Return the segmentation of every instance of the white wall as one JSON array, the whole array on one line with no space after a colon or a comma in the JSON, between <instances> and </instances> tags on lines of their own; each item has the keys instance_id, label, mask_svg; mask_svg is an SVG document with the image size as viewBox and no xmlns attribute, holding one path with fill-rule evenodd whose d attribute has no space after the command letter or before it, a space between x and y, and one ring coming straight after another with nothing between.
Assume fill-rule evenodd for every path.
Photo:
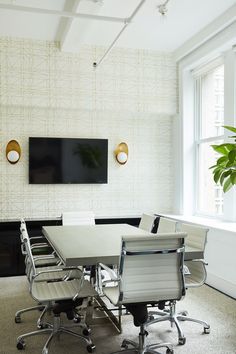
<instances>
[{"instance_id":1,"label":"white wall","mask_svg":"<svg viewBox=\"0 0 236 354\"><path fill-rule=\"evenodd\" d=\"M85 47L80 54L69 54L60 52L57 44L50 42L0 38L0 214L0 219L12 219L22 217L57 217L65 210L94 210L96 216L129 215L138 215L145 211L162 211L168 213L172 211L173 199L173 171L172 166L173 158L172 127L173 117L176 112L176 65L171 54L138 50L114 49L104 63L95 71L92 66L93 61L104 53L105 48ZM109 181L107 185L28 185L28 140L29 136L109 138L109 150L108 167ZM5 156L5 147L10 139L17 139L22 148L22 157L18 164L12 165L7 162ZM129 162L124 166L118 165L114 158L113 151L122 140L129 144Z\"/></svg>"},{"instance_id":2,"label":"white wall","mask_svg":"<svg viewBox=\"0 0 236 354\"><path fill-rule=\"evenodd\" d=\"M235 252L236 242L235 238L236 234L232 226L232 231L221 230L216 228L210 228L208 235L208 241L206 247L205 259L208 263L207 270L207 283L217 289L235 298L236 300L236 263Z\"/></svg>"}]
</instances>

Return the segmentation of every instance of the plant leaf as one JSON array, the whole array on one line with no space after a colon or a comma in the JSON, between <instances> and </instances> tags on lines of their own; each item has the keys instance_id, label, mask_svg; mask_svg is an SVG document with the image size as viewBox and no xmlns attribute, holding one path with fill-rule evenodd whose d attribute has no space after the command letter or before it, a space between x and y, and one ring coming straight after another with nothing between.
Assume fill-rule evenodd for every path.
<instances>
[{"instance_id":1,"label":"plant leaf","mask_svg":"<svg viewBox=\"0 0 236 354\"><path fill-rule=\"evenodd\" d=\"M220 184L223 185L224 181L227 176L229 176L230 172L231 171L225 171L227 172L223 172L221 175L220 180Z\"/></svg>"},{"instance_id":2,"label":"plant leaf","mask_svg":"<svg viewBox=\"0 0 236 354\"><path fill-rule=\"evenodd\" d=\"M218 158L215 165L208 168L213 170L212 172L215 183L220 183L223 187L223 192L225 193L234 185L236 185L236 135L232 135L228 137L235 140L233 143L225 143L217 145L211 145L214 151L224 156ZM236 127L228 126L222 126L231 132L236 133Z\"/></svg>"},{"instance_id":3,"label":"plant leaf","mask_svg":"<svg viewBox=\"0 0 236 354\"><path fill-rule=\"evenodd\" d=\"M236 133L236 128L231 126L223 126L223 128L224 128L235 133Z\"/></svg>"},{"instance_id":4,"label":"plant leaf","mask_svg":"<svg viewBox=\"0 0 236 354\"><path fill-rule=\"evenodd\" d=\"M236 183L236 172L232 172L232 175L231 173L230 178L232 185L235 185Z\"/></svg>"},{"instance_id":5,"label":"plant leaf","mask_svg":"<svg viewBox=\"0 0 236 354\"><path fill-rule=\"evenodd\" d=\"M222 172L221 168L220 170L216 171L216 173L214 175L214 180L216 184L217 184L220 179Z\"/></svg>"},{"instance_id":6,"label":"plant leaf","mask_svg":"<svg viewBox=\"0 0 236 354\"><path fill-rule=\"evenodd\" d=\"M223 189L224 194L225 193L234 185L232 185L230 177L228 177L228 179L224 182Z\"/></svg>"},{"instance_id":7,"label":"plant leaf","mask_svg":"<svg viewBox=\"0 0 236 354\"><path fill-rule=\"evenodd\" d=\"M218 166L213 170L213 174L214 174L218 171L224 172L222 171L224 171L224 167L220 166Z\"/></svg>"},{"instance_id":8,"label":"plant leaf","mask_svg":"<svg viewBox=\"0 0 236 354\"><path fill-rule=\"evenodd\" d=\"M227 143L223 143L225 144L215 145L211 145L214 150L219 153L223 155L227 155L233 148L234 150L235 145L233 144Z\"/></svg>"},{"instance_id":9,"label":"plant leaf","mask_svg":"<svg viewBox=\"0 0 236 354\"><path fill-rule=\"evenodd\" d=\"M228 161L228 160L227 156L224 156L220 157L217 161L217 165L221 164Z\"/></svg>"},{"instance_id":10,"label":"plant leaf","mask_svg":"<svg viewBox=\"0 0 236 354\"><path fill-rule=\"evenodd\" d=\"M233 163L235 159L236 155L236 150L235 149L231 150L228 154L228 158L231 163Z\"/></svg>"}]
</instances>

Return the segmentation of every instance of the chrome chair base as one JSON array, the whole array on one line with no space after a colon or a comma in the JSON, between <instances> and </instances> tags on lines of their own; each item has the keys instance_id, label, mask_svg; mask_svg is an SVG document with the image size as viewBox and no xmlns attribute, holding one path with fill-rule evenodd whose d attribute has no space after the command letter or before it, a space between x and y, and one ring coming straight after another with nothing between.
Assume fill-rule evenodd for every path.
<instances>
[{"instance_id":1,"label":"chrome chair base","mask_svg":"<svg viewBox=\"0 0 236 354\"><path fill-rule=\"evenodd\" d=\"M21 315L24 313L29 312L35 310L42 311L37 321L37 328L40 329L45 328L44 322L43 320L45 315L51 311L53 306L51 302L46 303L48 304L40 304L36 306L23 309L20 310L15 313L15 323L21 323Z\"/></svg>"},{"instance_id":2,"label":"chrome chair base","mask_svg":"<svg viewBox=\"0 0 236 354\"><path fill-rule=\"evenodd\" d=\"M192 318L188 316L187 317L187 312L185 311L178 313L177 318L180 321L189 321L197 323L203 326L204 335L205 334L209 334L210 332L210 326L207 322L200 320Z\"/></svg>"},{"instance_id":3,"label":"chrome chair base","mask_svg":"<svg viewBox=\"0 0 236 354\"><path fill-rule=\"evenodd\" d=\"M163 310L155 311L149 311L149 320L146 325L148 326L153 324L156 323L166 321L170 321L172 327L175 325L177 329L178 333L178 344L183 346L186 342L186 337L185 337L181 327L179 321L190 321L198 323L202 325L203 325L205 334L209 334L210 332L210 325L204 321L198 320L188 317L186 312L178 313L177 315L176 310L176 301L174 301L169 304L170 307L168 311ZM154 316L160 316L156 318Z\"/></svg>"},{"instance_id":4,"label":"chrome chair base","mask_svg":"<svg viewBox=\"0 0 236 354\"><path fill-rule=\"evenodd\" d=\"M118 350L120 351L113 352L110 354L129 353L134 353L143 354L147 353L152 354L160 354L159 352L154 349L156 349L165 347L166 349L166 353L169 354L173 354L174 352L173 347L171 343L164 343L166 342L152 344L148 345L146 343L146 338L148 334L148 333L145 329L145 325L141 325L140 328L139 339L139 343L137 343L133 341L125 339L120 346L125 349ZM131 348L128 347L131 346Z\"/></svg>"},{"instance_id":5,"label":"chrome chair base","mask_svg":"<svg viewBox=\"0 0 236 354\"><path fill-rule=\"evenodd\" d=\"M43 311L45 309L45 305L38 305L31 307L22 309L16 312L15 315L15 323L21 323L21 315L24 313L36 310L41 311Z\"/></svg>"},{"instance_id":6,"label":"chrome chair base","mask_svg":"<svg viewBox=\"0 0 236 354\"><path fill-rule=\"evenodd\" d=\"M83 323L74 324L66 326L62 326L60 316L54 316L53 320L53 324L44 321L43 328L36 331L34 331L21 335L17 338L17 344L16 346L18 350L20 350L24 349L26 345L24 339L28 337L47 333L51 333L47 340L42 350L42 354L48 354L49 348L50 343L54 336L59 335L62 333L66 333L70 335L72 335L83 340L87 345L87 350L90 354L91 353L95 350L95 346L92 342L89 336L90 332L90 331L86 325L86 324L82 322ZM72 327L82 327L83 329L82 334L77 333L71 330Z\"/></svg>"},{"instance_id":7,"label":"chrome chair base","mask_svg":"<svg viewBox=\"0 0 236 354\"><path fill-rule=\"evenodd\" d=\"M178 333L178 344L180 345L184 345L186 341L186 339L178 321L178 316L176 313L176 302L174 301L169 303L170 308L169 311L160 310L158 311L149 311L149 319L147 323L147 326L151 325L155 323L166 321L170 321L172 327L175 325L177 329ZM160 316L156 318L154 316Z\"/></svg>"}]
</instances>

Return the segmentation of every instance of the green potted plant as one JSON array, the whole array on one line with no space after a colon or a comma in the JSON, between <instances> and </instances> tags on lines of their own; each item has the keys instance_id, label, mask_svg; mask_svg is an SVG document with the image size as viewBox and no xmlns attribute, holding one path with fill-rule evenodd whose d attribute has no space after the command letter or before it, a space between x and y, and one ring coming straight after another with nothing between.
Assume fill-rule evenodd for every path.
<instances>
[{"instance_id":1,"label":"green potted plant","mask_svg":"<svg viewBox=\"0 0 236 354\"><path fill-rule=\"evenodd\" d=\"M213 169L213 175L215 183L220 183L223 187L223 191L226 192L234 185L236 184L236 135L233 135L228 138L235 140L231 143L225 143L217 145L211 145L214 150L221 155L217 160L215 165L211 166L210 169ZM236 134L236 128L231 126L222 126L226 129Z\"/></svg>"}]
</instances>

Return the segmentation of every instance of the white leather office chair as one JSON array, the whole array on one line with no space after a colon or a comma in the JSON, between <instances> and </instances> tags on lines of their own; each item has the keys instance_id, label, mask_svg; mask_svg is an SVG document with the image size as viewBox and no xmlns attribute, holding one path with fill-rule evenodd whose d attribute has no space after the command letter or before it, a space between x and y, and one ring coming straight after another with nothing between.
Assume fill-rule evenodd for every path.
<instances>
[{"instance_id":1,"label":"white leather office chair","mask_svg":"<svg viewBox=\"0 0 236 354\"><path fill-rule=\"evenodd\" d=\"M180 227L180 230L187 233L186 244L190 247L194 247L198 249L203 255L203 259L197 259L185 261L185 282L186 288L193 288L202 286L205 282L207 276L206 267L207 263L204 260L204 253L207 240L207 234L209 230L208 228L197 226L199 225L186 224L182 223ZM206 334L210 333L210 326L207 322L200 320L191 318L187 316L187 311L183 311L178 315L178 319L184 321L189 321L198 323L202 325L203 329Z\"/></svg>"},{"instance_id":2,"label":"white leather office chair","mask_svg":"<svg viewBox=\"0 0 236 354\"><path fill-rule=\"evenodd\" d=\"M32 253L36 267L49 266L53 265L57 265L61 263L61 261L54 250L51 247L42 236L30 237L29 236L26 225L24 219L21 219L20 230L20 236L22 244L25 238L23 237L27 238L28 243ZM22 252L25 257L26 273L28 273L28 269L29 263L27 262L28 258L28 254L26 252L25 253L23 248L22 247Z\"/></svg>"},{"instance_id":3,"label":"white leather office chair","mask_svg":"<svg viewBox=\"0 0 236 354\"><path fill-rule=\"evenodd\" d=\"M182 233L170 233L169 235L144 237L138 236L128 236L122 238L122 246L118 273L117 277L112 270L111 275L111 282L115 282L116 286L109 286L109 282L104 282L103 292L113 305L124 305L134 317L134 324L140 327L139 340L138 344L130 340L123 340L122 347L126 349L112 354L119 353L133 352L140 353L158 353L155 349L163 347L167 347L167 353L173 353L173 346L169 343L160 343L147 345L146 340L147 335L146 328L148 317L147 304L154 304L160 301L169 301L180 300L185 293L184 279L183 274L184 240L186 234ZM106 266L100 265L103 267L109 272ZM133 349L128 349L130 345Z\"/></svg>"},{"instance_id":4,"label":"white leather office chair","mask_svg":"<svg viewBox=\"0 0 236 354\"><path fill-rule=\"evenodd\" d=\"M54 336L63 333L67 333L83 340L87 345L87 351L90 353L94 351L95 347L88 335L90 333L85 323L81 323L63 326L60 319L60 312L66 312L68 319L74 319L74 311L77 306L81 306L84 299L98 295L88 281L84 280L83 272L79 269L74 267L66 268L61 267L61 268L38 270L35 265L34 260L25 230L23 232L23 240L30 264L30 295L38 302L45 305L45 308L50 308L54 314L53 319L53 323L45 322L41 329L21 335L17 339L17 349L21 350L25 348L25 338L41 334L48 333L50 334L42 350L42 354L48 354L48 350L50 343ZM71 328L76 326L83 327L83 334L79 334L71 330Z\"/></svg>"},{"instance_id":5,"label":"white leather office chair","mask_svg":"<svg viewBox=\"0 0 236 354\"><path fill-rule=\"evenodd\" d=\"M63 226L70 225L95 225L95 216L93 212L91 211L78 211L74 212L66 212L62 213L62 224ZM90 277L91 282L95 283L97 281L95 280L96 274L95 267L93 266L91 267L87 267L86 270L86 275Z\"/></svg>"},{"instance_id":6,"label":"white leather office chair","mask_svg":"<svg viewBox=\"0 0 236 354\"><path fill-rule=\"evenodd\" d=\"M176 303L171 303L167 305L170 306L168 312L164 311L150 311L149 314L150 318L149 325L154 323L166 321L170 321L171 325L175 324L177 328L178 332L178 343L181 345L185 344L186 340L181 327L179 321L189 321L198 323L203 325L204 333L206 334L210 333L210 326L207 322L191 318L187 316L187 311L183 311L179 313L176 312ZM195 260L184 261L184 269L185 285L186 289L193 287L197 287L203 285L205 281L206 277L205 261L202 259L195 259ZM185 245L191 248L192 247L199 249L199 254L204 254L206 240L208 229L195 225L185 224L180 225L180 231L186 233L187 235L185 242Z\"/></svg>"},{"instance_id":7,"label":"white leather office chair","mask_svg":"<svg viewBox=\"0 0 236 354\"><path fill-rule=\"evenodd\" d=\"M75 212L63 212L62 215L62 224L65 225L95 225L95 216L93 212L91 211L77 211Z\"/></svg>"},{"instance_id":8,"label":"white leather office chair","mask_svg":"<svg viewBox=\"0 0 236 354\"><path fill-rule=\"evenodd\" d=\"M139 228L146 231L151 232L152 232L153 228L155 223L156 217L157 216L153 215L143 213L141 217L140 223L139 224Z\"/></svg>"},{"instance_id":9,"label":"white leather office chair","mask_svg":"<svg viewBox=\"0 0 236 354\"><path fill-rule=\"evenodd\" d=\"M31 245L30 238L28 234L25 222L21 219L20 231L21 245L22 253L25 258L26 274L29 284L32 280L32 276L36 273L41 272L47 270L57 270L63 264L59 260L55 255L43 255L37 256L33 255L33 251L37 245L44 247L43 243ZM15 313L15 323L21 323L21 315L24 313L35 310L42 310L37 322L37 327L42 329L43 325L43 318L50 306L50 304L39 304L32 307L26 308L19 310ZM53 273L53 280L56 276L62 278L67 276L67 272L58 271L58 272ZM47 275L41 275L40 278L38 276L37 281L47 281L51 279ZM76 273L72 272L70 274L70 278L76 277ZM32 257L34 262L35 272L33 271L31 257ZM53 262L49 261L53 260Z\"/></svg>"},{"instance_id":10,"label":"white leather office chair","mask_svg":"<svg viewBox=\"0 0 236 354\"><path fill-rule=\"evenodd\" d=\"M174 220L164 217L160 217L158 225L157 233L174 232L178 231L177 230L177 222Z\"/></svg>"}]
</instances>

